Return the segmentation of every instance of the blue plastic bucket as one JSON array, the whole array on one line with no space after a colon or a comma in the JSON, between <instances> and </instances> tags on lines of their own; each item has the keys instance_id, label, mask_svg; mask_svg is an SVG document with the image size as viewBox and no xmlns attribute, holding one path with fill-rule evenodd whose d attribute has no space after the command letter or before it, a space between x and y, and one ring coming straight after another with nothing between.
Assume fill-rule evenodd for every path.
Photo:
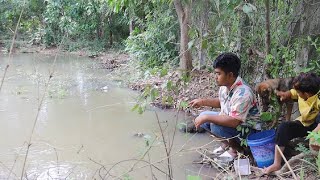
<instances>
[{"instance_id":1,"label":"blue plastic bucket","mask_svg":"<svg viewBox=\"0 0 320 180\"><path fill-rule=\"evenodd\" d=\"M249 146L255 160L257 164L257 166L261 168L270 166L274 162L275 144L275 130L265 130L267 131L263 131L256 133L250 134L247 139L247 142Z\"/></svg>"}]
</instances>

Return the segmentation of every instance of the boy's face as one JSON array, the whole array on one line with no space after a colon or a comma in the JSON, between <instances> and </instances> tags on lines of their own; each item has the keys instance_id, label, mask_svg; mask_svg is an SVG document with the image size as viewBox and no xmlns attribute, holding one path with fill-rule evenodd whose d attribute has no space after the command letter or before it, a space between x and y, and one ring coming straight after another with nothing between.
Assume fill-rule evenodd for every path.
<instances>
[{"instance_id":1,"label":"boy's face","mask_svg":"<svg viewBox=\"0 0 320 180\"><path fill-rule=\"evenodd\" d=\"M218 68L215 68L215 76L216 84L219 86L231 86L233 82L232 79L233 81L233 73L229 72L230 73L225 73L222 69Z\"/></svg>"}]
</instances>

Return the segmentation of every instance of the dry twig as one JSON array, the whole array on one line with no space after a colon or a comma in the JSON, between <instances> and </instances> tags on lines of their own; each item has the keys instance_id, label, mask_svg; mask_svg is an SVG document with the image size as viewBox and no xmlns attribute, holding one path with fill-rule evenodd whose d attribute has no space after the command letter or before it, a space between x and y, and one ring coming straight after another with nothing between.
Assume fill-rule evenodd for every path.
<instances>
[{"instance_id":1,"label":"dry twig","mask_svg":"<svg viewBox=\"0 0 320 180\"><path fill-rule=\"evenodd\" d=\"M293 178L296 180L298 179L291 167L287 160L283 154L281 150L277 144L276 147L276 148L282 157L289 169L292 174Z\"/></svg>"}]
</instances>

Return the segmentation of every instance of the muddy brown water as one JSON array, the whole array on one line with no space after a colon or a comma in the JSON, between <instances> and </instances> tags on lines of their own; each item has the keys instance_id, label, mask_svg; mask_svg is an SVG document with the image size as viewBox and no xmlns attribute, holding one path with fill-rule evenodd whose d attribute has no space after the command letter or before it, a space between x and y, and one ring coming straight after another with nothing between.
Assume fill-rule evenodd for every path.
<instances>
[{"instance_id":1,"label":"muddy brown water","mask_svg":"<svg viewBox=\"0 0 320 180\"><path fill-rule=\"evenodd\" d=\"M176 113L172 111L165 111L150 107L143 115L131 111L138 93L121 87L120 82L110 82L110 74L108 70L101 68L98 62L91 59L72 56L58 56L55 62L54 57L41 54L18 54L8 61L8 56L0 55L0 77L2 78L6 64L10 64L0 95L0 179L20 179L23 173L22 179L115 179L119 177L137 179L153 179L151 174L160 179L168 179L161 171L167 172L166 154L155 114L157 111L167 141L172 142L172 136L175 126ZM186 179L188 175L197 175L203 173L210 176L215 176L214 170L191 163L195 160L199 160L199 154L189 149L201 146L212 140L207 134L186 134L176 131L173 148L171 152L174 179ZM49 83L48 90L45 89L50 72L53 72L53 77ZM142 161L138 161L148 149L147 142L152 146ZM146 161L151 162L161 170L147 166ZM178 119L179 123L185 119L185 114L179 114ZM27 153L28 142L31 137L31 142ZM21 172L25 162L24 173ZM43 104L39 105L43 96ZM212 144L206 147L217 146ZM131 167L135 167L130 172Z\"/></svg>"}]
</instances>

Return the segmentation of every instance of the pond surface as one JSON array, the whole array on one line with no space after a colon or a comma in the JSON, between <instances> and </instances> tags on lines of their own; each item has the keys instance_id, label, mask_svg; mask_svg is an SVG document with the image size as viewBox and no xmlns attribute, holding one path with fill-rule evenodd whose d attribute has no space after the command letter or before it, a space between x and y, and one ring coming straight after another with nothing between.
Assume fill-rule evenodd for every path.
<instances>
[{"instance_id":1,"label":"pond surface","mask_svg":"<svg viewBox=\"0 0 320 180\"><path fill-rule=\"evenodd\" d=\"M141 115L131 111L138 93L120 87L119 82L111 82L109 71L100 67L99 63L95 60L70 56L57 57L55 61L53 56L48 56L41 54L17 54L9 62L7 56L0 56L0 77L2 78L6 63L10 64L0 95L0 179L26 179L115 179L119 177L137 179L154 179L151 174L160 179L167 179L162 171L167 172L166 155L155 112L159 115L159 121L163 128L166 141L171 143L175 126L176 113L172 111L164 111L157 109L150 109ZM210 137L205 134L184 134L178 131L175 134L173 150L171 150L174 179L186 179L187 175L196 175L205 171L209 175L213 169L201 169L201 165L196 165L191 162L199 159L199 154L194 151L187 151L188 149L198 147L210 142ZM154 163L160 170L148 167L146 161ZM181 113L178 117L180 123L185 117ZM51 72L53 72L53 77L48 81ZM152 146L148 152L149 147L146 142ZM131 167L135 167L130 173Z\"/></svg>"}]
</instances>

